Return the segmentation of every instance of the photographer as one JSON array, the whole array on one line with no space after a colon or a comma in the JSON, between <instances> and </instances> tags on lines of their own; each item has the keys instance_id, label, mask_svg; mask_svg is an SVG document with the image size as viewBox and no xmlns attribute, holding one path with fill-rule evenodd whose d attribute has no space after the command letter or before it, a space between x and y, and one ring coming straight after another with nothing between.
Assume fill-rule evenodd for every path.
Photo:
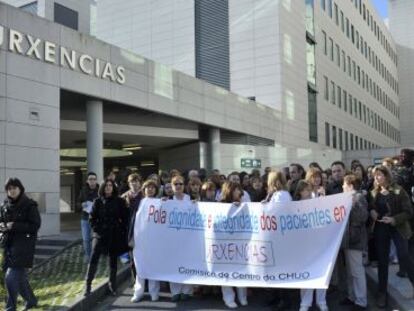
<instances>
[{"instance_id":1,"label":"photographer","mask_svg":"<svg viewBox=\"0 0 414 311\"><path fill-rule=\"evenodd\" d=\"M31 288L29 283L26 269L32 267L33 263L37 233L40 227L41 221L36 202L28 198L24 192L25 190L20 180L16 178L9 178L5 184L5 190L7 193L7 198L0 208L0 218L1 246L3 250L4 261L3 270L6 271L5 276L5 281L7 293L7 298L6 311L12 311L16 310L17 298L19 294L23 297L26 302L25 311L37 305L37 300Z\"/></svg>"}]
</instances>

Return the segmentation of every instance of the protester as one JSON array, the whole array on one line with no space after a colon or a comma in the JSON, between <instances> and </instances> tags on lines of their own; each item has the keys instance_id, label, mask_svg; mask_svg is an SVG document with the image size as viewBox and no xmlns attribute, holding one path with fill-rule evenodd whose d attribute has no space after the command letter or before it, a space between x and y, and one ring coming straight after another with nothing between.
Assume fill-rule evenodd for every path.
<instances>
[{"instance_id":1,"label":"protester","mask_svg":"<svg viewBox=\"0 0 414 311\"><path fill-rule=\"evenodd\" d=\"M308 182L311 187L311 194L312 198L318 197L321 196L325 196L325 189L322 184L322 171L317 168L313 167L311 167L307 172L305 177L305 181Z\"/></svg>"},{"instance_id":2,"label":"protester","mask_svg":"<svg viewBox=\"0 0 414 311\"><path fill-rule=\"evenodd\" d=\"M267 188L268 193L266 198L263 202L270 202L278 204L292 201L292 198L290 194L287 190L287 183L286 178L282 171L277 170L269 172L267 181L268 189ZM275 305L275 310L280 311L288 309L292 306L292 290L286 289L277 289L269 291L273 292L273 297L269 300L268 304Z\"/></svg>"},{"instance_id":3,"label":"protester","mask_svg":"<svg viewBox=\"0 0 414 311\"><path fill-rule=\"evenodd\" d=\"M109 290L112 295L116 295L117 286L116 282L117 266L117 260L118 256L128 251L127 237L128 223L128 210L126 207L125 201L118 196L117 188L113 180L107 178L99 189L99 196L94 202L89 220L93 231L92 238L92 252L87 271L86 280L85 296L89 295L91 291L91 285L96 273L100 256L109 254L109 266L110 270L109 283Z\"/></svg>"},{"instance_id":4,"label":"protester","mask_svg":"<svg viewBox=\"0 0 414 311\"><path fill-rule=\"evenodd\" d=\"M271 202L277 203L284 202L288 202L292 200L292 198L290 194L287 190L287 183L286 179L284 175L281 171L273 171L268 174L268 182L267 180L268 188L268 192L266 201Z\"/></svg>"},{"instance_id":5,"label":"protester","mask_svg":"<svg viewBox=\"0 0 414 311\"><path fill-rule=\"evenodd\" d=\"M142 181L141 176L135 173L129 175L127 180L129 188L130 189L121 196L126 202L126 205L129 210L129 219L130 219L128 231L128 244L130 248L129 253L128 259L132 258L132 250L134 246L133 240L134 234L134 226L136 214L138 210L140 202L142 198L141 187ZM135 266L133 260L130 260L130 266L133 279L135 281L136 273Z\"/></svg>"},{"instance_id":6,"label":"protester","mask_svg":"<svg viewBox=\"0 0 414 311\"><path fill-rule=\"evenodd\" d=\"M357 189L361 189L361 180L354 174L344 176L343 188L344 192L352 192L357 191L353 195L353 201L347 227L342 242L342 248L344 249L347 275L347 297L340 303L343 305L352 305L354 310L366 310L367 306L367 287L365 273L365 269L363 263L363 252L367 247L367 237L366 222L368 218L368 204L364 194ZM358 167L358 163L354 168Z\"/></svg>"},{"instance_id":7,"label":"protester","mask_svg":"<svg viewBox=\"0 0 414 311\"><path fill-rule=\"evenodd\" d=\"M228 175L227 180L231 182L241 184L241 181L240 176L238 172L233 172ZM247 191L244 190L242 186L243 192L242 201L245 202L251 202L251 200L250 196ZM218 198L218 202L219 201L222 199Z\"/></svg>"},{"instance_id":8,"label":"protester","mask_svg":"<svg viewBox=\"0 0 414 311\"><path fill-rule=\"evenodd\" d=\"M41 224L41 220L36 202L26 196L24 186L18 178L7 178L4 189L8 196L0 207L0 218L1 246L3 249L3 256L4 260L2 268L5 273L5 282L7 294L5 311L15 311L17 306L17 300L19 293L25 301L25 310L33 308L37 306L37 300L28 281L27 269L32 267L33 263L37 233Z\"/></svg>"},{"instance_id":9,"label":"protester","mask_svg":"<svg viewBox=\"0 0 414 311\"><path fill-rule=\"evenodd\" d=\"M172 184L170 183L166 183L165 185L164 183L162 197L168 197L170 199L173 197L174 193L172 186Z\"/></svg>"},{"instance_id":10,"label":"protester","mask_svg":"<svg viewBox=\"0 0 414 311\"><path fill-rule=\"evenodd\" d=\"M193 286L188 284L184 284L172 282L170 282L170 289L172 296L171 300L174 302L181 300L185 301L189 299L193 292ZM184 193L184 186L185 186L183 177L179 175L175 175L172 179L172 185L174 194L172 200L177 201L190 201L191 199L189 195Z\"/></svg>"},{"instance_id":11,"label":"protester","mask_svg":"<svg viewBox=\"0 0 414 311\"><path fill-rule=\"evenodd\" d=\"M145 287L145 279L143 279L138 276L136 276L134 287L134 293L132 299L131 297L131 302L135 303L141 301L144 295ZM143 196L146 198L155 198L158 191L158 187L157 183L152 180L147 180L142 187ZM159 301L160 282L156 280L148 280L148 291L151 297L151 301ZM137 257L136 250L134 250L134 260L136 271L138 268L139 263ZM131 225L135 227L135 217Z\"/></svg>"},{"instance_id":12,"label":"protester","mask_svg":"<svg viewBox=\"0 0 414 311\"><path fill-rule=\"evenodd\" d=\"M258 176L252 176L250 179L250 185L247 190L250 196L252 202L259 202L263 201L266 197L266 192L263 186L263 184L262 179Z\"/></svg>"},{"instance_id":13,"label":"protester","mask_svg":"<svg viewBox=\"0 0 414 311\"><path fill-rule=\"evenodd\" d=\"M341 193L343 192L342 186L343 182L343 179L345 175L345 165L343 162L339 161L334 161L331 166L332 176L332 180L327 186L326 190L326 194L329 195Z\"/></svg>"},{"instance_id":14,"label":"protester","mask_svg":"<svg viewBox=\"0 0 414 311\"><path fill-rule=\"evenodd\" d=\"M308 311L312 305L313 297L313 293L315 292L316 299L316 303L320 311L328 311L326 299L326 289L301 289L300 292L301 300L300 307L299 311ZM300 180L297 185L294 195L293 200L297 201L302 200L307 200L312 198L312 185L304 180Z\"/></svg>"},{"instance_id":15,"label":"protester","mask_svg":"<svg viewBox=\"0 0 414 311\"><path fill-rule=\"evenodd\" d=\"M301 165L296 163L292 163L289 167L289 174L290 178L288 182L288 190L291 196L295 193L297 184L301 179L305 177L304 174L304 169Z\"/></svg>"},{"instance_id":16,"label":"protester","mask_svg":"<svg viewBox=\"0 0 414 311\"><path fill-rule=\"evenodd\" d=\"M221 202L226 203L232 203L239 206L242 201L243 190L240 183L229 181L223 185L222 189L221 198ZM239 307L235 301L235 293L232 287L228 286L221 286L224 303L227 307L233 309ZM244 287L236 287L237 296L239 303L243 306L248 306L247 295L247 289Z\"/></svg>"},{"instance_id":17,"label":"protester","mask_svg":"<svg viewBox=\"0 0 414 311\"><path fill-rule=\"evenodd\" d=\"M216 192L216 184L211 181L208 181L204 183L201 188L201 201L206 202L215 202Z\"/></svg>"},{"instance_id":18,"label":"protester","mask_svg":"<svg viewBox=\"0 0 414 311\"><path fill-rule=\"evenodd\" d=\"M97 182L97 175L93 172L88 172L86 182L80 193L78 201L80 202L82 208L81 221L81 228L83 245L84 255L84 262L88 263L90 259L92 246L91 245L92 238L91 237L91 229L89 221L89 217L92 209L93 202L98 196L98 192L99 186Z\"/></svg>"},{"instance_id":19,"label":"protester","mask_svg":"<svg viewBox=\"0 0 414 311\"><path fill-rule=\"evenodd\" d=\"M370 215L373 222L373 229L378 259L378 287L377 306L384 309L388 303L387 291L388 277L388 269L391 238L395 242L400 263L405 269L412 284L414 283L414 263L408 252L408 240L412 234L409 221L413 214L412 208L409 196L403 188L392 181L392 177L390 172L385 166L377 166L374 170L375 187L370 193Z\"/></svg>"},{"instance_id":20,"label":"protester","mask_svg":"<svg viewBox=\"0 0 414 311\"><path fill-rule=\"evenodd\" d=\"M187 185L187 192L190 196L191 200L196 201L200 201L201 197L201 180L197 177L191 177Z\"/></svg>"}]
</instances>

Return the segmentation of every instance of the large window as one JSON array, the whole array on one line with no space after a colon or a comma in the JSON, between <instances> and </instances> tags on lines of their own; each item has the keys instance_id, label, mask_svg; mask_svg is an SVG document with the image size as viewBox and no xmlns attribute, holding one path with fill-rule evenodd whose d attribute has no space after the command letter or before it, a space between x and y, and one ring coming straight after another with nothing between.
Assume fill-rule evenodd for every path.
<instances>
[{"instance_id":1,"label":"large window","mask_svg":"<svg viewBox=\"0 0 414 311\"><path fill-rule=\"evenodd\" d=\"M325 75L324 78L324 96L325 100L329 101L329 81L327 77Z\"/></svg>"},{"instance_id":2,"label":"large window","mask_svg":"<svg viewBox=\"0 0 414 311\"><path fill-rule=\"evenodd\" d=\"M332 126L332 144L333 148L335 148L336 150L337 146L337 131L336 126Z\"/></svg>"},{"instance_id":3,"label":"large window","mask_svg":"<svg viewBox=\"0 0 414 311\"><path fill-rule=\"evenodd\" d=\"M308 82L314 84L312 85L316 85L316 72L315 53L315 45L309 42L307 42L307 55L306 53L307 59L307 78Z\"/></svg>"},{"instance_id":4,"label":"large window","mask_svg":"<svg viewBox=\"0 0 414 311\"><path fill-rule=\"evenodd\" d=\"M332 80L331 83L331 102L334 106L336 103L335 88L335 84Z\"/></svg>"},{"instance_id":5,"label":"large window","mask_svg":"<svg viewBox=\"0 0 414 311\"><path fill-rule=\"evenodd\" d=\"M329 17L331 17L332 19L333 13L333 7L332 0L328 0L328 11Z\"/></svg>"},{"instance_id":6,"label":"large window","mask_svg":"<svg viewBox=\"0 0 414 311\"><path fill-rule=\"evenodd\" d=\"M78 12L75 11L57 3L54 3L54 20L55 22L78 31Z\"/></svg>"},{"instance_id":7,"label":"large window","mask_svg":"<svg viewBox=\"0 0 414 311\"><path fill-rule=\"evenodd\" d=\"M342 150L343 150L343 131L340 127L339 129L338 135L339 139L339 149Z\"/></svg>"},{"instance_id":8,"label":"large window","mask_svg":"<svg viewBox=\"0 0 414 311\"><path fill-rule=\"evenodd\" d=\"M314 0L305 0L306 8L306 29L310 34L314 35Z\"/></svg>"},{"instance_id":9,"label":"large window","mask_svg":"<svg viewBox=\"0 0 414 311\"><path fill-rule=\"evenodd\" d=\"M325 142L326 146L330 146L330 127L329 123L325 122Z\"/></svg>"},{"instance_id":10,"label":"large window","mask_svg":"<svg viewBox=\"0 0 414 311\"><path fill-rule=\"evenodd\" d=\"M313 142L318 142L318 138L317 119L317 93L312 90L308 88L308 110L309 130L309 140Z\"/></svg>"}]
</instances>

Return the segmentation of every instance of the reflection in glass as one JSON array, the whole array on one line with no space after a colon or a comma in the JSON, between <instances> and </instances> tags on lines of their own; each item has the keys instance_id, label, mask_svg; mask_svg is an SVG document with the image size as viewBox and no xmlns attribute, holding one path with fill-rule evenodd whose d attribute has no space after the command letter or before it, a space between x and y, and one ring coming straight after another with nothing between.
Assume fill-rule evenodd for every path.
<instances>
[{"instance_id":1,"label":"reflection in glass","mask_svg":"<svg viewBox=\"0 0 414 311\"><path fill-rule=\"evenodd\" d=\"M312 43L307 42L306 56L307 62L307 80L308 82L314 84L312 85L316 85L316 74L315 55L315 45L311 44Z\"/></svg>"},{"instance_id":2,"label":"reflection in glass","mask_svg":"<svg viewBox=\"0 0 414 311\"><path fill-rule=\"evenodd\" d=\"M310 34L314 36L314 0L305 0L306 10L306 31L310 33Z\"/></svg>"}]
</instances>

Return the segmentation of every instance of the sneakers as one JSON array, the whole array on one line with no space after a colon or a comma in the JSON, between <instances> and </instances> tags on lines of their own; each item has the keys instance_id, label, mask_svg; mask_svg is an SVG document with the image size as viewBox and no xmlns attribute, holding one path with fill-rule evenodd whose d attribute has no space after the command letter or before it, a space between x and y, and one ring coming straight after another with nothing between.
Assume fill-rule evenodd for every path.
<instances>
[{"instance_id":1,"label":"sneakers","mask_svg":"<svg viewBox=\"0 0 414 311\"><path fill-rule=\"evenodd\" d=\"M226 302L224 302L226 306L230 309L234 309L238 307L238 306L234 301L228 302L224 301Z\"/></svg>"},{"instance_id":2,"label":"sneakers","mask_svg":"<svg viewBox=\"0 0 414 311\"><path fill-rule=\"evenodd\" d=\"M87 284L85 289L84 294L85 297L90 295L91 291L91 285Z\"/></svg>"},{"instance_id":3,"label":"sneakers","mask_svg":"<svg viewBox=\"0 0 414 311\"><path fill-rule=\"evenodd\" d=\"M134 294L130 301L133 303L136 303L142 300L143 296L144 295L136 295Z\"/></svg>"},{"instance_id":4,"label":"sneakers","mask_svg":"<svg viewBox=\"0 0 414 311\"><path fill-rule=\"evenodd\" d=\"M242 307L243 306L247 306L248 304L248 303L247 299L243 299L239 300L239 301Z\"/></svg>"},{"instance_id":5,"label":"sneakers","mask_svg":"<svg viewBox=\"0 0 414 311\"><path fill-rule=\"evenodd\" d=\"M387 304L387 295L382 293L379 293L377 299L376 298L376 303L379 308L386 308Z\"/></svg>"},{"instance_id":6,"label":"sneakers","mask_svg":"<svg viewBox=\"0 0 414 311\"><path fill-rule=\"evenodd\" d=\"M309 307L305 306L301 306L299 310L300 311L308 311L309 309Z\"/></svg>"},{"instance_id":7,"label":"sneakers","mask_svg":"<svg viewBox=\"0 0 414 311\"><path fill-rule=\"evenodd\" d=\"M326 305L318 305L320 311L329 311L328 306Z\"/></svg>"}]
</instances>

